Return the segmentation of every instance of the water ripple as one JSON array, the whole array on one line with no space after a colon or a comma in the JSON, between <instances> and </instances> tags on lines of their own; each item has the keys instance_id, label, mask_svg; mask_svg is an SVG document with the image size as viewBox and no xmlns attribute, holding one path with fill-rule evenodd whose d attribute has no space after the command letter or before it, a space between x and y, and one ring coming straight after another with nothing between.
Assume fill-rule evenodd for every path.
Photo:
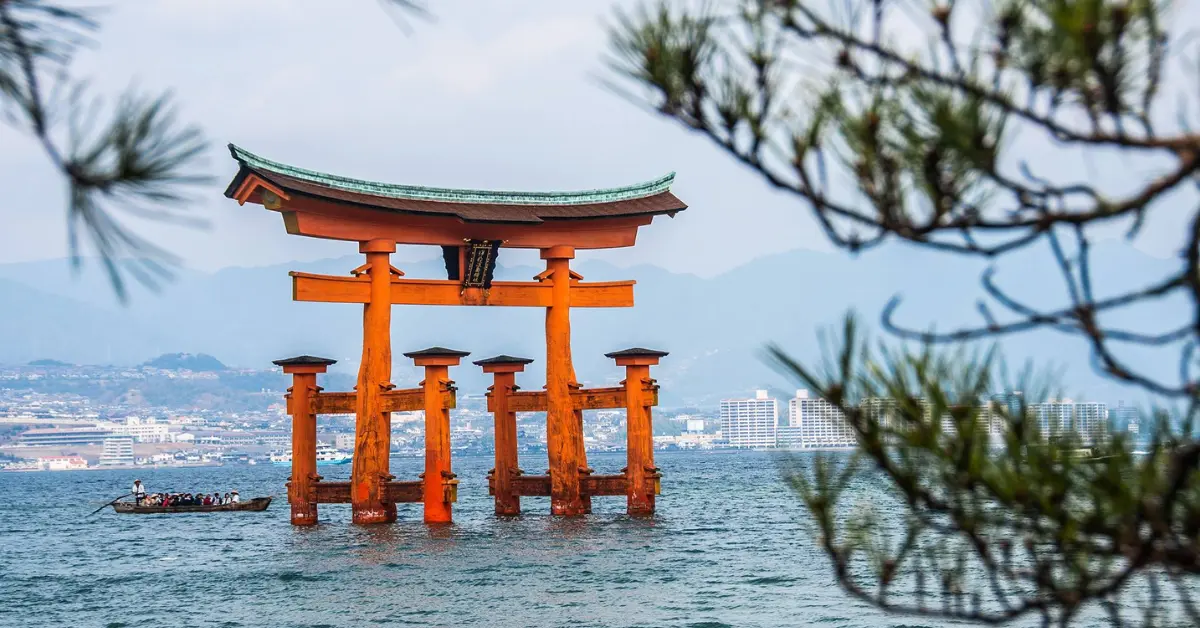
<instances>
[{"instance_id":1,"label":"water ripple","mask_svg":"<svg viewBox=\"0 0 1200 628\"><path fill-rule=\"evenodd\" d=\"M495 519L485 480L492 459L467 457L454 461L461 482L454 525L430 529L421 523L420 505L401 505L396 525L352 527L348 506L321 506L322 526L292 528L282 498L265 513L180 516L120 516L108 511L89 518L86 513L126 490L133 476L124 471L0 474L0 624L6 627L106 626L110 628L174 626L331 628L357 625L752 627L822 624L871 628L898 625L895 620L845 595L833 582L829 562L811 540L802 505L782 484L769 456L743 453L666 453L656 460L665 473L658 516L648 520L626 517L624 498L596 498L593 515L569 520L549 516L547 499L524 498L522 517ZM238 489L243 495L279 495L289 473L285 467L246 467L138 470L150 490ZM612 473L624 466L623 456L598 455L589 460L598 473ZM400 478L416 478L421 461L395 459L392 472ZM322 470L330 481L347 479L348 467Z\"/></svg>"}]
</instances>

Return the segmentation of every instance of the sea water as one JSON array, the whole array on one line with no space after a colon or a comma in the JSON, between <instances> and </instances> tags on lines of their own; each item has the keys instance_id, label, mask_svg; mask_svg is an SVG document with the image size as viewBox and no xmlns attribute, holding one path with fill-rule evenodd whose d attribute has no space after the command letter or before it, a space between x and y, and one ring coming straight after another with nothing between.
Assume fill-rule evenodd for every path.
<instances>
[{"instance_id":1,"label":"sea water","mask_svg":"<svg viewBox=\"0 0 1200 628\"><path fill-rule=\"evenodd\" d=\"M420 504L400 505L396 524L352 526L348 505L321 505L319 527L291 527L284 486L289 470L275 465L0 474L0 626L401 626L944 626L951 622L887 615L848 596L836 585L828 559L815 544L805 507L783 481L773 455L753 452L660 452L655 460L664 473L656 516L642 519L625 516L625 497L594 497L594 514L578 518L551 517L547 498L523 498L521 518L496 518L486 488L490 457L457 457L454 467L461 481L452 526L428 527L421 522ZM118 515L107 509L91 517L87 513L127 490L136 476L151 491L224 493L236 488L244 498L275 495L271 508L263 513ZM592 454L588 460L597 473L616 473L624 464L624 455ZM392 471L399 479L416 479L420 460L393 458ZM348 479L348 465L319 467L327 480ZM527 473L544 472L545 461L521 459ZM865 483L853 489L868 495L879 488Z\"/></svg>"}]
</instances>

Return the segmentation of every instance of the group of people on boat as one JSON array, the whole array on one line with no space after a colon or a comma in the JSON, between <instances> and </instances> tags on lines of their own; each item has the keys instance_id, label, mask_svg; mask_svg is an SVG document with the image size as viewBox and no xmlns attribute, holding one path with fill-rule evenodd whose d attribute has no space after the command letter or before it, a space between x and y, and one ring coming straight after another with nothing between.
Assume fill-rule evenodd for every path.
<instances>
[{"instance_id":1,"label":"group of people on boat","mask_svg":"<svg viewBox=\"0 0 1200 628\"><path fill-rule=\"evenodd\" d=\"M234 504L240 503L240 497L237 490L226 492L223 496L218 493L207 494L203 493L159 493L147 494L145 487L140 480L135 480L131 492L139 506L204 506Z\"/></svg>"}]
</instances>

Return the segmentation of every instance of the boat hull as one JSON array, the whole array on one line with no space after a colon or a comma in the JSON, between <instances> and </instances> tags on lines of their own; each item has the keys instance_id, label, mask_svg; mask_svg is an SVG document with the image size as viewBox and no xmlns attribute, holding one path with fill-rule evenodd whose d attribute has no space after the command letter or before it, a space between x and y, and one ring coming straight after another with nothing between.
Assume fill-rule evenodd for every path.
<instances>
[{"instance_id":1,"label":"boat hull","mask_svg":"<svg viewBox=\"0 0 1200 628\"><path fill-rule=\"evenodd\" d=\"M117 502L112 504L114 511L121 514L166 514L210 512L258 512L265 511L272 501L272 497L261 497L234 504L208 505L149 506L145 505L140 506L133 502Z\"/></svg>"}]
</instances>

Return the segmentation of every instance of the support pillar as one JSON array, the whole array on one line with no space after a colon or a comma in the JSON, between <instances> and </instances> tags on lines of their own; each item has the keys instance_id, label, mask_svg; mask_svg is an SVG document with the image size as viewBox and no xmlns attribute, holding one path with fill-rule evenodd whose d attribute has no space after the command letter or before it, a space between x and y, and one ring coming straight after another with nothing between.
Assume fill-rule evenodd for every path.
<instances>
[{"instance_id":1,"label":"support pillar","mask_svg":"<svg viewBox=\"0 0 1200 628\"><path fill-rule=\"evenodd\" d=\"M328 366L335 364L335 360L310 356L299 356L272 362L282 368L285 374L292 374L292 386L288 389L287 408L292 417L292 445L291 474L287 487L288 501L291 511L290 519L293 525L304 526L315 525L318 521L318 512L315 484L321 479L317 472L316 446L317 442L316 415L312 412L311 399L320 389L315 382L317 374L326 372Z\"/></svg>"},{"instance_id":2,"label":"support pillar","mask_svg":"<svg viewBox=\"0 0 1200 628\"><path fill-rule=\"evenodd\" d=\"M390 291L392 272L389 255L396 251L396 242L389 240L371 240L360 244L360 251L366 255L367 263L364 268L370 279L370 300L364 307L363 352L356 389L357 393L355 450L352 463L351 494L353 523L364 524L392 522L397 518L395 504L386 501L385 483L392 479L389 466L390 450L390 413L383 411L382 393L391 389L391 295Z\"/></svg>"},{"instance_id":3,"label":"support pillar","mask_svg":"<svg viewBox=\"0 0 1200 628\"><path fill-rule=\"evenodd\" d=\"M470 353L436 347L416 352L404 353L406 357L413 358L416 365L425 369L424 379L421 383L424 391L425 437L425 470L423 476L424 523L452 523L452 503L456 501L458 480L452 470L450 432L450 409L455 404L447 403L448 395L453 395L455 389L448 375L448 368L459 364L461 359Z\"/></svg>"},{"instance_id":4,"label":"support pillar","mask_svg":"<svg viewBox=\"0 0 1200 628\"><path fill-rule=\"evenodd\" d=\"M569 246L556 246L541 250L541 257L547 262L547 271L542 276L552 284L551 306L546 309L547 444L551 485L551 514L571 516L586 514L588 509L581 493L580 470L587 468L583 444L581 417L574 409L571 394L572 385L577 385L571 357L570 306L571 275L568 261L574 257L574 248Z\"/></svg>"},{"instance_id":5,"label":"support pillar","mask_svg":"<svg viewBox=\"0 0 1200 628\"><path fill-rule=\"evenodd\" d=\"M518 460L516 413L509 410L509 396L516 391L515 374L524 370L524 366L531 363L532 359L503 355L474 362L485 371L494 375L494 382L489 391L494 419L495 448L495 464L490 474L495 506L495 514L499 516L520 515L520 500L513 490L513 478L521 475Z\"/></svg>"},{"instance_id":6,"label":"support pillar","mask_svg":"<svg viewBox=\"0 0 1200 628\"><path fill-rule=\"evenodd\" d=\"M652 416L651 411L654 401L655 384L649 373L650 366L657 365L660 358L669 355L665 352L637 348L606 354L606 356L615 359L618 366L626 367L626 376L624 382L627 404L627 464L625 472L628 481L627 504L627 514L637 516L652 515L655 510L655 497L658 492L660 474L654 463Z\"/></svg>"}]
</instances>

